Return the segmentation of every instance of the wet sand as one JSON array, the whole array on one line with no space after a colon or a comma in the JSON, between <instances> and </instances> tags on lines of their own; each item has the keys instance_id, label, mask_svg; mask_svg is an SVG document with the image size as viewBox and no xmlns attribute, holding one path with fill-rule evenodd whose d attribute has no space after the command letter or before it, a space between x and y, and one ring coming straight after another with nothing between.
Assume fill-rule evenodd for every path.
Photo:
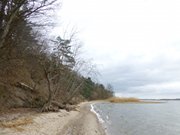
<instances>
[{"instance_id":1,"label":"wet sand","mask_svg":"<svg viewBox=\"0 0 180 135\"><path fill-rule=\"evenodd\" d=\"M58 135L105 135L105 133L95 114L89 110L91 109L90 107L90 103L85 103L87 104L82 105L80 109L80 113L70 122L68 123Z\"/></svg>"}]
</instances>

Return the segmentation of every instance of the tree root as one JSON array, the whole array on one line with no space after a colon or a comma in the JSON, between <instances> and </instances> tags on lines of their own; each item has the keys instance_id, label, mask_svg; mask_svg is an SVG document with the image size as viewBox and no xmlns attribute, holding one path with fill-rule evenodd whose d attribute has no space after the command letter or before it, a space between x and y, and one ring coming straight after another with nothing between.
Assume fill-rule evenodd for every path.
<instances>
[{"instance_id":1,"label":"tree root","mask_svg":"<svg viewBox=\"0 0 180 135\"><path fill-rule=\"evenodd\" d=\"M55 102L57 101L51 101L53 102L49 103L44 104L44 105L41 110L41 112L59 112L60 109L64 109L69 112L70 111L77 111L78 110L76 105L72 105L66 104L65 105L61 103Z\"/></svg>"}]
</instances>

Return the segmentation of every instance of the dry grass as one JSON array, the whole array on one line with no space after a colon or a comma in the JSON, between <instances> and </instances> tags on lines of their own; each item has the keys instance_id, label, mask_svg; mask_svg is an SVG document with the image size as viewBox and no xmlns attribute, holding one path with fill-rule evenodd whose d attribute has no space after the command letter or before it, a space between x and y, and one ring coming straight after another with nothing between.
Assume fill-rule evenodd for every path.
<instances>
[{"instance_id":1,"label":"dry grass","mask_svg":"<svg viewBox=\"0 0 180 135\"><path fill-rule=\"evenodd\" d=\"M122 97L113 97L106 100L113 103L122 103L135 102L141 102L138 98L134 98L132 97L128 98Z\"/></svg>"},{"instance_id":2,"label":"dry grass","mask_svg":"<svg viewBox=\"0 0 180 135\"><path fill-rule=\"evenodd\" d=\"M29 118L21 118L9 121L2 122L0 123L0 127L5 128L11 128L15 129L19 131L23 131L24 129L23 130L22 126L30 124L33 122L32 118L28 117Z\"/></svg>"}]
</instances>

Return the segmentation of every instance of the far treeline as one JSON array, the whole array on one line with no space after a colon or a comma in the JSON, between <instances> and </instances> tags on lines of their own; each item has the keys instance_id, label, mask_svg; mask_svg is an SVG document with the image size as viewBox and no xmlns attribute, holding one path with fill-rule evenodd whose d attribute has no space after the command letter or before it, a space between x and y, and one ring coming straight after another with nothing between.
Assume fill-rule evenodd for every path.
<instances>
[{"instance_id":1,"label":"far treeline","mask_svg":"<svg viewBox=\"0 0 180 135\"><path fill-rule=\"evenodd\" d=\"M16 107L31 107L40 108L44 111L54 111L60 108L67 109L67 105L76 104L80 102L90 100L105 99L113 96L112 86L110 84L106 87L102 84L96 83L91 79L91 75L95 72L93 66L87 63L86 61L79 57L80 44L76 41L75 33L71 33L67 39L67 35L65 38L58 35L56 39L50 39L46 36L42 36L42 29L48 27L51 23L47 21L42 23L35 20L41 20L41 18L48 18L47 12L49 13L59 4L57 0L1 0L0 3L0 103L1 109Z\"/></svg>"}]
</instances>

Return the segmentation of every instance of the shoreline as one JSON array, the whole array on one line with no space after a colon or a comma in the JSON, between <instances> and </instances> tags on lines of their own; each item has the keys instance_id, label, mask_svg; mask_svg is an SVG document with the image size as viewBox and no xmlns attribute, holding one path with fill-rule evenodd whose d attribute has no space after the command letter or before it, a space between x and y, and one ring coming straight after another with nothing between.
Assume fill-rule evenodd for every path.
<instances>
[{"instance_id":1,"label":"shoreline","mask_svg":"<svg viewBox=\"0 0 180 135\"><path fill-rule=\"evenodd\" d=\"M80 111L79 115L64 127L64 129L57 135L106 135L105 130L103 128L102 124L99 120L97 115L91 110L92 104L97 103L96 101L94 102L90 102L82 103L81 108L80 106Z\"/></svg>"},{"instance_id":2,"label":"shoreline","mask_svg":"<svg viewBox=\"0 0 180 135\"><path fill-rule=\"evenodd\" d=\"M80 104L79 105L79 110L77 111L72 111L68 112L64 110L60 110L60 112L59 112L37 113L25 116L20 117L16 119L5 121L0 121L0 134L5 135L57 135L106 135L101 122L98 119L98 118L95 113L91 111L91 104L93 104L97 103L96 101L94 102L84 102ZM10 117L10 113L9 115L5 117Z\"/></svg>"}]
</instances>

